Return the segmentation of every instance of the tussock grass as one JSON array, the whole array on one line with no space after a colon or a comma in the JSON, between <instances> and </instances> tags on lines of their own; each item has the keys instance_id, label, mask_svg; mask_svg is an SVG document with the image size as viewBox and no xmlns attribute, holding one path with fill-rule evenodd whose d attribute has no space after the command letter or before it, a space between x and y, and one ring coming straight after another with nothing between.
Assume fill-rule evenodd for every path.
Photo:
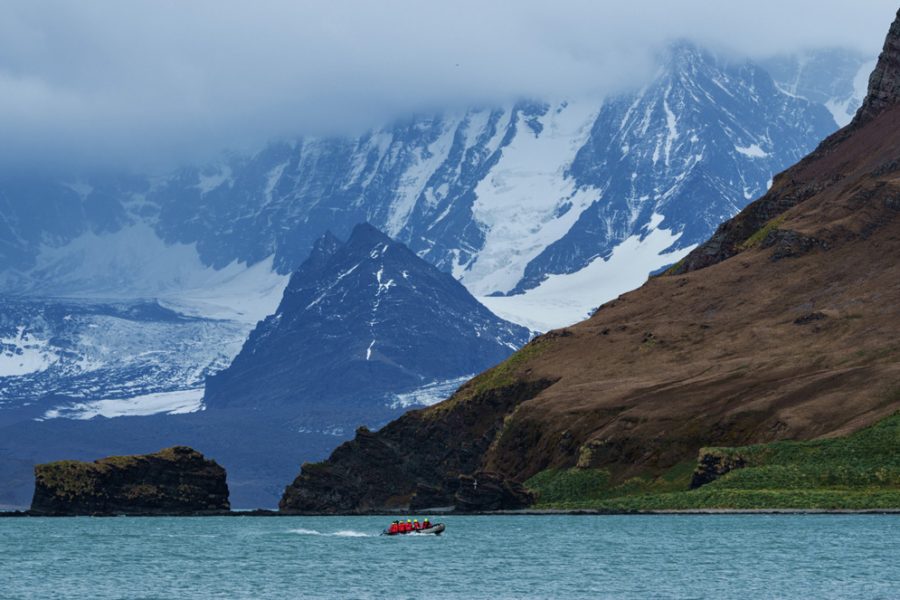
<instances>
[{"instance_id":1,"label":"tussock grass","mask_svg":"<svg viewBox=\"0 0 900 600\"><path fill-rule=\"evenodd\" d=\"M538 506L552 508L589 508L619 510L710 509L718 508L737 509L873 509L900 508L900 412L849 436L800 442L786 441L742 447L705 449L718 454L743 458L747 466L732 471L710 483L695 490L689 490L690 472L681 464L656 480L637 478L613 485L607 472L596 470L579 470L545 471L529 479L526 485L538 494Z\"/></svg>"}]
</instances>

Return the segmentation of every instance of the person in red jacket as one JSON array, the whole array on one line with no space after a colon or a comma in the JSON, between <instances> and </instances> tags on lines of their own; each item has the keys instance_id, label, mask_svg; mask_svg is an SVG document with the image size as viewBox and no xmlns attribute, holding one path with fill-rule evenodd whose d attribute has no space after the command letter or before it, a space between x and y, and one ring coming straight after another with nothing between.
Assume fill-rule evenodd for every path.
<instances>
[{"instance_id":1,"label":"person in red jacket","mask_svg":"<svg viewBox=\"0 0 900 600\"><path fill-rule=\"evenodd\" d=\"M428 529L431 527L430 520L427 518L425 518L422 525L422 529Z\"/></svg>"},{"instance_id":2,"label":"person in red jacket","mask_svg":"<svg viewBox=\"0 0 900 600\"><path fill-rule=\"evenodd\" d=\"M399 533L400 526L398 521L396 520L391 523L388 530L388 533L393 535Z\"/></svg>"},{"instance_id":3,"label":"person in red jacket","mask_svg":"<svg viewBox=\"0 0 900 600\"><path fill-rule=\"evenodd\" d=\"M415 531L419 531L421 527L420 526L418 519L415 519L413 523L413 530Z\"/></svg>"}]
</instances>

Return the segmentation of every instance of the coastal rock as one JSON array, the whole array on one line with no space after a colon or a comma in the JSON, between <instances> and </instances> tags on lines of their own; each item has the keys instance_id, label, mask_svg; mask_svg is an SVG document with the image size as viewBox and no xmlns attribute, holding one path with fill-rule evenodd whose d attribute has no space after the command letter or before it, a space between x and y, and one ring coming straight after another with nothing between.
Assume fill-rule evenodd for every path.
<instances>
[{"instance_id":1,"label":"coastal rock","mask_svg":"<svg viewBox=\"0 0 900 600\"><path fill-rule=\"evenodd\" d=\"M420 512L424 510L452 506L454 503L454 498L452 493L448 493L446 486L433 486L422 484L418 484L415 492L410 502L410 511L415 512Z\"/></svg>"},{"instance_id":2,"label":"coastal rock","mask_svg":"<svg viewBox=\"0 0 900 600\"><path fill-rule=\"evenodd\" d=\"M354 439L339 446L326 462L304 464L299 475L286 489L279 505L280 511L287 513L366 513L409 508L412 502L421 507L425 498L414 499L419 492L432 488L427 494L434 498L452 500L459 484L458 475L479 472L485 454L503 427L505 417L515 406L532 398L552 384L552 380L523 381L511 383L497 377L496 372L489 371L464 385L450 400L431 408L411 411L376 432L360 427ZM547 342L538 338L525 347L535 352Z\"/></svg>"},{"instance_id":3,"label":"coastal rock","mask_svg":"<svg viewBox=\"0 0 900 600\"><path fill-rule=\"evenodd\" d=\"M513 510L525 508L533 504L535 499L533 494L524 488L521 483L504 478L501 474L486 472L479 472L473 475L462 475L459 479L459 487L455 499L456 511L461 512L475 512L505 510Z\"/></svg>"},{"instance_id":4,"label":"coastal rock","mask_svg":"<svg viewBox=\"0 0 900 600\"><path fill-rule=\"evenodd\" d=\"M92 462L62 461L42 464L35 466L35 490L30 513L40 515L176 515L216 513L230 510L225 469L189 447L175 446L153 454L109 457Z\"/></svg>"},{"instance_id":5,"label":"coastal rock","mask_svg":"<svg viewBox=\"0 0 900 600\"><path fill-rule=\"evenodd\" d=\"M692 477L690 485L690 489L695 489L712 482L733 470L745 467L746 463L745 459L741 456L725 454L719 450L713 449L702 449L698 458L698 465Z\"/></svg>"}]
</instances>

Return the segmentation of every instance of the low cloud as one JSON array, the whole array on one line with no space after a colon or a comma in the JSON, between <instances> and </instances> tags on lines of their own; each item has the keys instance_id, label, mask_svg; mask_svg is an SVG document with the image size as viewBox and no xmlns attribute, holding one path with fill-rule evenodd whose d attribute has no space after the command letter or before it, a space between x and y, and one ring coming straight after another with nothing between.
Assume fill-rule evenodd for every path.
<instances>
[{"instance_id":1,"label":"low cloud","mask_svg":"<svg viewBox=\"0 0 900 600\"><path fill-rule=\"evenodd\" d=\"M654 57L669 40L685 38L736 56L760 57L824 46L841 46L875 56L896 10L895 1L758 1L754 3L648 0L612 3L581 0L496 2L341 1L311 2L276 0L261 2L102 0L75 3L34 0L12 1L0 7L0 167L48 166L165 168L186 160L203 160L225 148L251 148L273 137L354 132L408 113L508 101L523 97L556 98L606 94L639 84L654 71Z\"/></svg>"}]
</instances>

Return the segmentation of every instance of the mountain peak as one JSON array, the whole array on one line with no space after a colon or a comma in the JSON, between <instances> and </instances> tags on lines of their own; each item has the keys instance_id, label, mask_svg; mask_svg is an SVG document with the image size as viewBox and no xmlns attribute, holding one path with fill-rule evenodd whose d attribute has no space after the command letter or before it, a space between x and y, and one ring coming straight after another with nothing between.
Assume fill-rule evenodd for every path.
<instances>
[{"instance_id":1,"label":"mountain peak","mask_svg":"<svg viewBox=\"0 0 900 600\"><path fill-rule=\"evenodd\" d=\"M366 222L355 227L347 243L339 244L330 255L314 254L292 277L276 314L259 323L230 367L207 379L206 396L209 407L247 407L286 410L298 418L324 425L354 426L362 422L372 423L395 412L392 394L410 394L422 387L452 381L481 371L502 360L528 340L528 330L500 319L477 301L459 282L419 257ZM316 247L325 247L336 239L325 234Z\"/></svg>"},{"instance_id":2,"label":"mountain peak","mask_svg":"<svg viewBox=\"0 0 900 600\"><path fill-rule=\"evenodd\" d=\"M314 242L311 254L316 255L331 256L342 244L341 240L334 235L330 230L327 230L321 237Z\"/></svg>"},{"instance_id":3,"label":"mountain peak","mask_svg":"<svg viewBox=\"0 0 900 600\"><path fill-rule=\"evenodd\" d=\"M393 240L374 226L367 222L363 222L356 225L353 229L347 244L354 247L362 245L370 246L376 244L394 244Z\"/></svg>"},{"instance_id":4,"label":"mountain peak","mask_svg":"<svg viewBox=\"0 0 900 600\"><path fill-rule=\"evenodd\" d=\"M303 264L303 268L310 272L322 268L329 260L340 248L344 244L329 229L313 243L310 253L307 259Z\"/></svg>"},{"instance_id":5,"label":"mountain peak","mask_svg":"<svg viewBox=\"0 0 900 600\"><path fill-rule=\"evenodd\" d=\"M860 124L866 122L890 106L900 103L900 9L890 28L876 66L869 79L867 95L854 120L854 124Z\"/></svg>"}]
</instances>

